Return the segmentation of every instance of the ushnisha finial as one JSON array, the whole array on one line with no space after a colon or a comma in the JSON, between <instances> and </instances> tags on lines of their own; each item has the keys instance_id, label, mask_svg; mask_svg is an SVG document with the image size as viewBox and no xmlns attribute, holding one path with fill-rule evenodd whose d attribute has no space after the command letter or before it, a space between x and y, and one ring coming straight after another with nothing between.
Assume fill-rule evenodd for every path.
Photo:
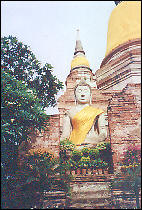
<instances>
[{"instance_id":1,"label":"ushnisha finial","mask_svg":"<svg viewBox=\"0 0 142 210\"><path fill-rule=\"evenodd\" d=\"M77 31L76 40L80 40L79 33L79 29L77 29Z\"/></svg>"}]
</instances>

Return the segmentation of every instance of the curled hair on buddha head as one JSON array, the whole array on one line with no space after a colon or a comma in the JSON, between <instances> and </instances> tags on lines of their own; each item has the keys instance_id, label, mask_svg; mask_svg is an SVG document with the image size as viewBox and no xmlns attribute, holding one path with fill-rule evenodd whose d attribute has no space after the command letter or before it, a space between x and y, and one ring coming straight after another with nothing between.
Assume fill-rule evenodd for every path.
<instances>
[{"instance_id":1,"label":"curled hair on buddha head","mask_svg":"<svg viewBox=\"0 0 142 210\"><path fill-rule=\"evenodd\" d=\"M92 102L92 93L91 86L83 79L81 80L80 81L75 87L74 89L75 101L75 105L76 103L76 90L78 86L88 86L90 90L90 105Z\"/></svg>"}]
</instances>

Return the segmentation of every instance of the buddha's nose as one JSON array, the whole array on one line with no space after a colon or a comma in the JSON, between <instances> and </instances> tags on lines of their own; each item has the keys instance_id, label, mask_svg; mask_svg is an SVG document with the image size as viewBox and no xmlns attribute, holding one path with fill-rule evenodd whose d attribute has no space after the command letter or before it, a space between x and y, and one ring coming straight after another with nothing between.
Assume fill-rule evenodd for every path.
<instances>
[{"instance_id":1,"label":"buddha's nose","mask_svg":"<svg viewBox=\"0 0 142 210\"><path fill-rule=\"evenodd\" d=\"M86 95L81 95L81 97L84 97Z\"/></svg>"}]
</instances>

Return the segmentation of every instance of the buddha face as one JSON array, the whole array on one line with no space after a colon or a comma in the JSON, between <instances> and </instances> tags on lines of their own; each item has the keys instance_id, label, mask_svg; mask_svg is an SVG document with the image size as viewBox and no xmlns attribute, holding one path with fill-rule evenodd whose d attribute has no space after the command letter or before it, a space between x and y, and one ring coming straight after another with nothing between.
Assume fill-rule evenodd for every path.
<instances>
[{"instance_id":1,"label":"buddha face","mask_svg":"<svg viewBox=\"0 0 142 210\"><path fill-rule=\"evenodd\" d=\"M76 100L78 104L83 104L90 103L91 94L90 89L88 86L78 86L76 89L75 93L76 97Z\"/></svg>"}]
</instances>

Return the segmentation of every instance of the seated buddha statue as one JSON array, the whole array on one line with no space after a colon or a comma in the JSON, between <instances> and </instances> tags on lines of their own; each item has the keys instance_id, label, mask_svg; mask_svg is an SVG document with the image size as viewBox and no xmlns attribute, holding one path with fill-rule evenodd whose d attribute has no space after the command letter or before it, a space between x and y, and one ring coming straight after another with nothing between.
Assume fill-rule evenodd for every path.
<instances>
[{"instance_id":1,"label":"seated buddha statue","mask_svg":"<svg viewBox=\"0 0 142 210\"><path fill-rule=\"evenodd\" d=\"M83 146L91 147L97 144L105 141L107 137L107 116L105 112L102 109L94 107L91 104L91 86L84 81L82 81L75 87L74 91L75 97L75 105L71 109L66 112L64 117L63 124L63 132L62 130L61 140L63 140L67 138L79 148L82 149Z\"/></svg>"}]
</instances>

